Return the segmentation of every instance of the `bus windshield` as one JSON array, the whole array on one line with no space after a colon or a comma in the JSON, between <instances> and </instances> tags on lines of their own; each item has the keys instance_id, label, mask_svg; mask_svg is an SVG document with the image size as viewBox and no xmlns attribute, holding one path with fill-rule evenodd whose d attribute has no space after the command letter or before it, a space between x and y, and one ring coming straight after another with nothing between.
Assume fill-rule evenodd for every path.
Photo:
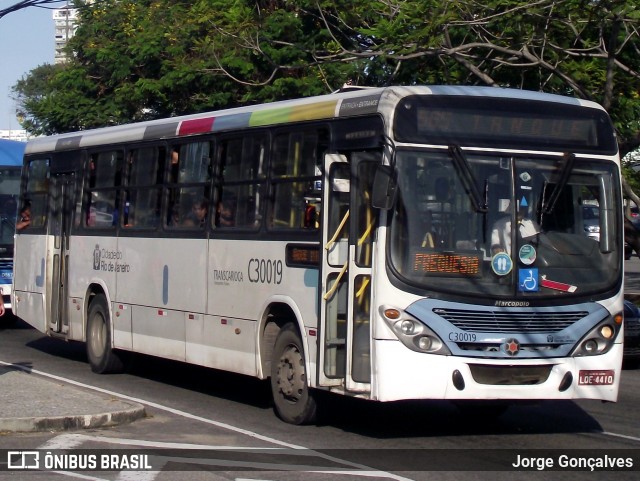
<instances>
[{"instance_id":1,"label":"bus windshield","mask_svg":"<svg viewBox=\"0 0 640 481\"><path fill-rule=\"evenodd\" d=\"M480 298L505 298L538 299L561 296L583 296L606 292L618 286L621 266L620 214L612 205L620 205L613 186L620 182L614 163L575 157L571 154L560 157L522 155L514 156L492 153L463 153L466 173L453 163L450 152L399 150L397 154L398 195L391 222L390 257L392 270L404 282L422 290L455 294L460 292Z\"/></svg>"}]
</instances>

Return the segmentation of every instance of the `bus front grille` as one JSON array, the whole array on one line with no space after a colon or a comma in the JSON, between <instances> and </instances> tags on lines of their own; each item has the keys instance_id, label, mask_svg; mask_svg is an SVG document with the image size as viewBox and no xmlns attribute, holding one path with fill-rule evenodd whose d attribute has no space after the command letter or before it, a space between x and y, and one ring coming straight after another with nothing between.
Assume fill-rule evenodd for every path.
<instances>
[{"instance_id":1,"label":"bus front grille","mask_svg":"<svg viewBox=\"0 0 640 481\"><path fill-rule=\"evenodd\" d=\"M433 312L440 316L459 329L470 332L520 333L549 333L560 332L590 314L584 311L564 312L515 312L495 311L465 310L445 308L434 308Z\"/></svg>"}]
</instances>

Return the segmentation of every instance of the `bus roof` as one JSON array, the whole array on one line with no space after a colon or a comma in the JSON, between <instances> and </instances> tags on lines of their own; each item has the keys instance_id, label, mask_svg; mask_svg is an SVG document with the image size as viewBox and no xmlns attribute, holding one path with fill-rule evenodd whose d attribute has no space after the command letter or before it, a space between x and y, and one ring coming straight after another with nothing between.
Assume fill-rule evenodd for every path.
<instances>
[{"instance_id":1,"label":"bus roof","mask_svg":"<svg viewBox=\"0 0 640 481\"><path fill-rule=\"evenodd\" d=\"M0 139L0 166L22 166L23 160L23 156L27 143L4 139Z\"/></svg>"},{"instance_id":2,"label":"bus roof","mask_svg":"<svg viewBox=\"0 0 640 481\"><path fill-rule=\"evenodd\" d=\"M237 129L334 118L344 118L374 114L391 107L400 99L408 95L468 96L502 98L552 102L602 109L598 104L569 97L530 91L490 87L446 86L416 86L412 87L351 88L331 94L196 114L88 130L32 139L27 145L26 154L69 150L117 143L174 138L181 136L227 131Z\"/></svg>"}]
</instances>

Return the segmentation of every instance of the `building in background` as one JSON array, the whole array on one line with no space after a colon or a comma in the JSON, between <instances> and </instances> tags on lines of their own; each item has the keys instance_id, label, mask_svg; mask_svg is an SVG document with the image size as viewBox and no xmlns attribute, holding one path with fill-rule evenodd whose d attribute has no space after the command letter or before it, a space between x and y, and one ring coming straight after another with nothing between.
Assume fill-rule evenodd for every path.
<instances>
[{"instance_id":1,"label":"building in background","mask_svg":"<svg viewBox=\"0 0 640 481\"><path fill-rule=\"evenodd\" d=\"M26 130L18 129L0 129L0 139L13 140L24 142L26 142L29 137Z\"/></svg>"},{"instance_id":2,"label":"building in background","mask_svg":"<svg viewBox=\"0 0 640 481\"><path fill-rule=\"evenodd\" d=\"M77 9L71 7L67 4L66 6L53 10L53 18L55 25L55 56L54 60L56 64L64 63L67 58L66 52L64 50L68 40L72 38L77 27L78 14Z\"/></svg>"}]
</instances>

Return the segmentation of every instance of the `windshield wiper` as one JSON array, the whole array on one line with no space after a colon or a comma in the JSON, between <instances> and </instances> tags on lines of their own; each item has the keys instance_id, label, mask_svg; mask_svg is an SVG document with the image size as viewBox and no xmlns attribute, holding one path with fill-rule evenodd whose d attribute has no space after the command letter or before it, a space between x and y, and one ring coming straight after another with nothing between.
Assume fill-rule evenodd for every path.
<instances>
[{"instance_id":1,"label":"windshield wiper","mask_svg":"<svg viewBox=\"0 0 640 481\"><path fill-rule=\"evenodd\" d=\"M468 194L476 212L486 213L488 210L485 184L485 197L483 198L477 187L476 180L466 157L458 145L449 145L449 153L452 160L465 189Z\"/></svg>"},{"instance_id":2,"label":"windshield wiper","mask_svg":"<svg viewBox=\"0 0 640 481\"><path fill-rule=\"evenodd\" d=\"M555 184L554 188L549 197L548 202L543 199L542 212L544 214L548 214L552 212L561 193L568 181L575 162L575 154L567 152L563 156L564 162L561 169L559 182Z\"/></svg>"}]
</instances>

